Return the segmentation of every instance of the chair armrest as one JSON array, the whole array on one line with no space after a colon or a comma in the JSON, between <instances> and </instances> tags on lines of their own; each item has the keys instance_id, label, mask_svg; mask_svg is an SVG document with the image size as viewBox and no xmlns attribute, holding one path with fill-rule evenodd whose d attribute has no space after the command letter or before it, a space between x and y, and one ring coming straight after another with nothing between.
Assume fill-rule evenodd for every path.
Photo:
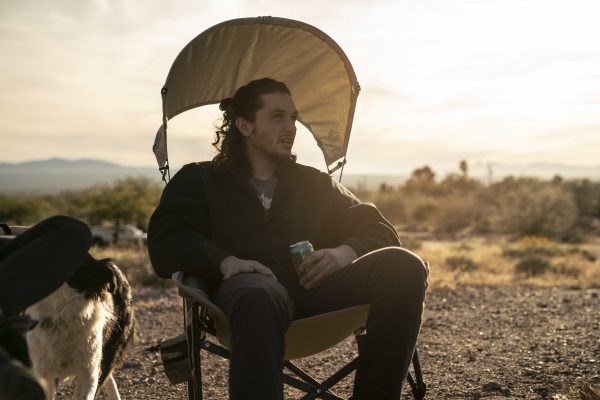
<instances>
[{"instance_id":1,"label":"chair armrest","mask_svg":"<svg viewBox=\"0 0 600 400\"><path fill-rule=\"evenodd\" d=\"M195 276L179 271L172 274L172 278L175 282L178 289L179 295L185 298L188 298L196 302L201 306L206 308L209 313L214 317L223 319L227 322L227 319L223 311L211 301L209 296L206 291L204 283Z\"/></svg>"},{"instance_id":2,"label":"chair armrest","mask_svg":"<svg viewBox=\"0 0 600 400\"><path fill-rule=\"evenodd\" d=\"M0 223L0 246L8 242L13 239L18 235L26 231L30 227L26 226L11 226L5 223Z\"/></svg>"},{"instance_id":3,"label":"chair armrest","mask_svg":"<svg viewBox=\"0 0 600 400\"><path fill-rule=\"evenodd\" d=\"M14 237L19 235L24 232L30 228L30 226L16 226L14 225L12 226L6 223L0 223L0 235L1 237L5 237L14 238Z\"/></svg>"},{"instance_id":4,"label":"chair armrest","mask_svg":"<svg viewBox=\"0 0 600 400\"><path fill-rule=\"evenodd\" d=\"M26 231L31 227L27 226L11 226L11 230L13 234L18 236L19 235Z\"/></svg>"}]
</instances>

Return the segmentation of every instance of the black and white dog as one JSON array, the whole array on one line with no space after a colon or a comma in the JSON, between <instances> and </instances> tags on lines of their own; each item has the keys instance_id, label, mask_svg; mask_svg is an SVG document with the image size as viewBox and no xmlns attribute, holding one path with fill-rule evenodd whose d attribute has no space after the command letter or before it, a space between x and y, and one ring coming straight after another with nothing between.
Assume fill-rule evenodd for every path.
<instances>
[{"instance_id":1,"label":"black and white dog","mask_svg":"<svg viewBox=\"0 0 600 400\"><path fill-rule=\"evenodd\" d=\"M48 384L50 398L54 400L57 384L68 377L74 377L76 386L75 392L77 400L93 400L103 387L110 400L119 400L120 396L112 373L115 367L122 361L126 350L133 342L135 327L130 287L123 273L109 259L97 260L89 256L70 280L49 296L27 309L27 313L34 319L38 320L38 325L27 334L27 341L34 372L45 379Z\"/></svg>"}]
</instances>

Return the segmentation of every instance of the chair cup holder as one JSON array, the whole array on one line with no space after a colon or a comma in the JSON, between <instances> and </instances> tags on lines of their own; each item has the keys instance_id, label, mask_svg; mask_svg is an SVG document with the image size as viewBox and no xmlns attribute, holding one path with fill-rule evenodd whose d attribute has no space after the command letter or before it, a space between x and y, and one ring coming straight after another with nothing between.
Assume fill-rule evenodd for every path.
<instances>
[{"instance_id":1,"label":"chair cup holder","mask_svg":"<svg viewBox=\"0 0 600 400\"><path fill-rule=\"evenodd\" d=\"M190 366L188 356L187 338L185 334L180 335L163 341L159 342L159 349L162 362L166 376L173 385L186 382L192 379Z\"/></svg>"}]
</instances>

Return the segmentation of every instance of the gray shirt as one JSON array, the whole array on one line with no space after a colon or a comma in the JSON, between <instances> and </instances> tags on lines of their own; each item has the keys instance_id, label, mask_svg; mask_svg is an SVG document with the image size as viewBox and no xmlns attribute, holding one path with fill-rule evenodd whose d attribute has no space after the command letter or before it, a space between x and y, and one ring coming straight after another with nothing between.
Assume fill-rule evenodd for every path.
<instances>
[{"instance_id":1,"label":"gray shirt","mask_svg":"<svg viewBox=\"0 0 600 400\"><path fill-rule=\"evenodd\" d=\"M277 181L277 176L274 176L264 181L251 176L248 180L250 184L254 187L257 193L259 199L266 213L271 208L272 200L276 185Z\"/></svg>"}]
</instances>

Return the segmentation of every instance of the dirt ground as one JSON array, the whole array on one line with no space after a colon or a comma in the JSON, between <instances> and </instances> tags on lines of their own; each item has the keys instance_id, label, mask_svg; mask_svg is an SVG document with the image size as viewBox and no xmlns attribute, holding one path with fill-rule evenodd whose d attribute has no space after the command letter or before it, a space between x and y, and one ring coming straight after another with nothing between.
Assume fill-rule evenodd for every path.
<instances>
[{"instance_id":1,"label":"dirt ground","mask_svg":"<svg viewBox=\"0 0 600 400\"><path fill-rule=\"evenodd\" d=\"M596 389L600 386L600 289L556 289L519 287L503 288L466 286L453 289L439 289L428 292L418 350L428 390L427 399L477 399L489 397L519 399L552 399L561 400L587 398L572 394L583 382ZM123 399L186 399L186 388L184 384L171 386L165 376L158 352L146 350L161 340L175 336L182 331L181 303L174 288L145 287L134 290L134 298L139 326L139 339L128 358L115 375ZM318 377L328 374L356 353L354 339L348 339L325 353L303 360L300 364ZM227 399L227 362L203 352L205 392L205 399ZM352 382L350 377L338 384L335 390L338 395L350 396ZM300 393L286 388L286 399L296 399L301 397ZM64 389L56 398L69 398L70 389ZM413 398L405 384L402 399Z\"/></svg>"}]
</instances>

